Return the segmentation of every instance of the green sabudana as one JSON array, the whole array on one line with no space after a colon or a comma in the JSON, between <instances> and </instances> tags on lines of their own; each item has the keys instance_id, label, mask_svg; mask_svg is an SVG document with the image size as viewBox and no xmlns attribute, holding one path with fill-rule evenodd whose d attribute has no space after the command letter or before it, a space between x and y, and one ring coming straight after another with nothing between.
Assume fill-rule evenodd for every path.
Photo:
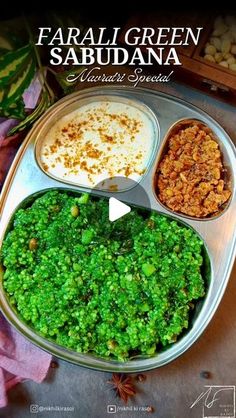
<instances>
[{"instance_id":1,"label":"green sabudana","mask_svg":"<svg viewBox=\"0 0 236 418\"><path fill-rule=\"evenodd\" d=\"M42 336L70 349L85 353L89 352L99 356L124 361L136 356L153 355L169 344L174 342L184 329L188 328L190 312L194 302L205 294L205 285L201 272L203 243L196 233L190 228L153 211L143 211L133 208L131 212L115 222L108 222L108 203L107 199L91 197L87 194L71 195L61 191L49 191L36 199L31 206L17 210L12 228L5 237L1 252L1 262L4 267L3 285L11 303L22 319Z\"/></svg>"}]
</instances>

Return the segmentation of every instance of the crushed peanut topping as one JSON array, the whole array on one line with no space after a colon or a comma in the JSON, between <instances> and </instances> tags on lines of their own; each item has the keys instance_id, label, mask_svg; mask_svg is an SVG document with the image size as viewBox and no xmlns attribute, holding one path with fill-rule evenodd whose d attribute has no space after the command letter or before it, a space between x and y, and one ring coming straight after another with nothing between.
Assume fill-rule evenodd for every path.
<instances>
[{"instance_id":1,"label":"crushed peanut topping","mask_svg":"<svg viewBox=\"0 0 236 418\"><path fill-rule=\"evenodd\" d=\"M213 135L209 128L193 123L189 126L179 130L176 134L172 135L169 140L167 152L158 167L157 174L157 182L158 196L161 202L174 211L179 212L196 217L206 217L219 211L221 207L230 197L231 193L225 179L225 170L222 161L221 153L218 144L213 137Z\"/></svg>"}]
</instances>

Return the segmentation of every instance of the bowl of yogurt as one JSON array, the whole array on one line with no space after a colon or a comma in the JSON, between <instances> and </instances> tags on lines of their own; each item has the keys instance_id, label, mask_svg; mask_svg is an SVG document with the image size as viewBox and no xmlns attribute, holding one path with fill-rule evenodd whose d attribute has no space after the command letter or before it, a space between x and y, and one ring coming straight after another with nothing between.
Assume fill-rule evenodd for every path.
<instances>
[{"instance_id":1,"label":"bowl of yogurt","mask_svg":"<svg viewBox=\"0 0 236 418\"><path fill-rule=\"evenodd\" d=\"M46 124L41 131L35 147L36 159L41 169L49 176L64 183L87 188L96 188L111 191L123 191L132 184L139 183L148 171L155 155L159 141L159 126L158 121L151 109L141 102L123 97L101 95L79 100L71 105L58 111L53 120ZM114 182L117 177L131 179L133 183L125 182Z\"/></svg>"}]
</instances>

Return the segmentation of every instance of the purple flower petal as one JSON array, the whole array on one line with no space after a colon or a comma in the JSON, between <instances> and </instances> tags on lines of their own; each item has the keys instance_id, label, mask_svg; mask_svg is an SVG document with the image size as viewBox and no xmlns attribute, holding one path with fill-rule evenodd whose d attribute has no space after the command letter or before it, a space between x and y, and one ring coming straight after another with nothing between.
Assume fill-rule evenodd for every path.
<instances>
[{"instance_id":1,"label":"purple flower petal","mask_svg":"<svg viewBox=\"0 0 236 418\"><path fill-rule=\"evenodd\" d=\"M39 98L42 89L42 85L39 79L39 75L37 72L33 80L30 85L25 91L23 94L23 99L25 104L25 108L28 109L33 109L35 108ZM11 129L19 124L19 120L15 119L9 119L2 117L0 119L0 146L3 141L7 135L10 129Z\"/></svg>"},{"instance_id":2,"label":"purple flower petal","mask_svg":"<svg viewBox=\"0 0 236 418\"><path fill-rule=\"evenodd\" d=\"M7 119L0 123L0 146L1 144L1 143L7 135L7 134L9 130L19 124L19 120L15 119Z\"/></svg>"},{"instance_id":3,"label":"purple flower petal","mask_svg":"<svg viewBox=\"0 0 236 418\"><path fill-rule=\"evenodd\" d=\"M29 87L25 90L23 94L23 98L25 105L26 108L30 109L34 109L36 105L40 95L42 89L42 85L39 79L39 76L37 72L34 78Z\"/></svg>"}]
</instances>

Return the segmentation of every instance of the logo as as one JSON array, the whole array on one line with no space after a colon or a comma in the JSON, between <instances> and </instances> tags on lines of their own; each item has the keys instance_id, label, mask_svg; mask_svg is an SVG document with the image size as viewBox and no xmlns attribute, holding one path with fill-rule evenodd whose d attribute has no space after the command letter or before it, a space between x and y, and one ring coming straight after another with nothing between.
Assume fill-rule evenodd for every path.
<instances>
[{"instance_id":1,"label":"logo as","mask_svg":"<svg viewBox=\"0 0 236 418\"><path fill-rule=\"evenodd\" d=\"M192 404L190 407L190 410L198 404L201 404L202 408L202 418L221 418L225 417L230 418L235 418L235 386L231 385L213 385L209 386L205 386L205 389Z\"/></svg>"},{"instance_id":2,"label":"logo as","mask_svg":"<svg viewBox=\"0 0 236 418\"><path fill-rule=\"evenodd\" d=\"M110 413L116 413L116 409L117 411L116 406L117 405L108 405L107 408L107 412Z\"/></svg>"},{"instance_id":3,"label":"logo as","mask_svg":"<svg viewBox=\"0 0 236 418\"><path fill-rule=\"evenodd\" d=\"M39 406L35 404L31 404L30 407L30 413L36 413L36 415L39 411Z\"/></svg>"}]
</instances>

